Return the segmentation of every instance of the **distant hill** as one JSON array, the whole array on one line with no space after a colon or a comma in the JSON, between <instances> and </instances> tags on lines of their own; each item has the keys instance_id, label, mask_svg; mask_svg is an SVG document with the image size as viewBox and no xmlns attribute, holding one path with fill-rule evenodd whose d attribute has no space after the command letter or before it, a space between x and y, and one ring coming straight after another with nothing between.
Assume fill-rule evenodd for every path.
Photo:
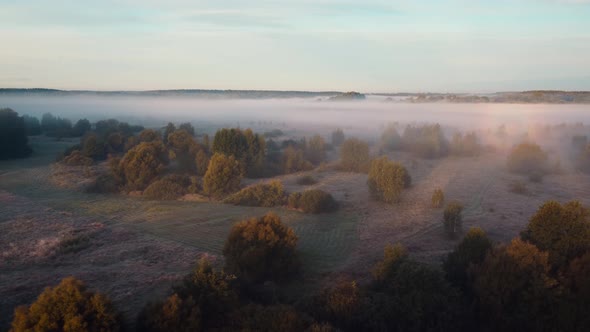
<instances>
[{"instance_id":1,"label":"distant hill","mask_svg":"<svg viewBox=\"0 0 590 332\"><path fill-rule=\"evenodd\" d=\"M539 90L537 91L507 92L500 92L488 94L476 94L428 93L378 94L382 96L388 96L387 101L396 101L390 97L404 97L403 102L422 103L447 102L452 103L533 103L537 104L541 103L552 104L590 104L590 91L569 91L547 90Z\"/></svg>"}]
</instances>

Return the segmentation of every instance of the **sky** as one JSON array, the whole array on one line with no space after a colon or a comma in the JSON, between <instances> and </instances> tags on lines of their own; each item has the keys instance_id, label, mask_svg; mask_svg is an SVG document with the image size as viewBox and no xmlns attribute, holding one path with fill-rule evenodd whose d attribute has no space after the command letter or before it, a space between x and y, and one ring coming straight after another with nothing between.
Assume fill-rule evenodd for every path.
<instances>
[{"instance_id":1,"label":"sky","mask_svg":"<svg viewBox=\"0 0 590 332\"><path fill-rule=\"evenodd\" d=\"M411 1L383 0L248 0L138 0L64 1L0 0L0 87L35 87L67 89L115 90L188 89L231 89L386 92L484 92L541 89L590 90L590 0L417 0Z\"/></svg>"}]
</instances>

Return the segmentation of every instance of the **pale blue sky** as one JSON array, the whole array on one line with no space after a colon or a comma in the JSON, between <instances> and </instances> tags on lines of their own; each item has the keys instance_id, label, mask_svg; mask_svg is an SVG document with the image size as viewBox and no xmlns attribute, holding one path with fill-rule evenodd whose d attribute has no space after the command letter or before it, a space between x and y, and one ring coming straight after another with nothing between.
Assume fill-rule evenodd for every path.
<instances>
[{"instance_id":1,"label":"pale blue sky","mask_svg":"<svg viewBox=\"0 0 590 332\"><path fill-rule=\"evenodd\" d=\"M332 90L354 90L366 92L427 91L489 91L535 89L563 89L590 90L590 0L469 0L388 1L374 0L352 1L317 0L172 0L164 1L142 0L62 1L0 0L0 87L43 87L67 89L96 89L100 90L201 88L210 89Z\"/></svg>"}]
</instances>

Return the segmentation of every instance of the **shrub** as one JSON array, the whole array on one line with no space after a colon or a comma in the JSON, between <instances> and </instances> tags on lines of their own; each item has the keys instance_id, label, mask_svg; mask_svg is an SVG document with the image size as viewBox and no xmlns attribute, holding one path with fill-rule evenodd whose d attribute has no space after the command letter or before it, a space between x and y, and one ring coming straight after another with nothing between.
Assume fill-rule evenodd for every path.
<instances>
[{"instance_id":1,"label":"shrub","mask_svg":"<svg viewBox=\"0 0 590 332\"><path fill-rule=\"evenodd\" d=\"M120 331L120 325L119 315L115 311L109 299L104 295L88 291L82 282L72 277L64 278L56 287L46 289L42 292L34 303L29 306L21 306L16 309L12 325L12 332L39 331Z\"/></svg>"},{"instance_id":2,"label":"shrub","mask_svg":"<svg viewBox=\"0 0 590 332\"><path fill-rule=\"evenodd\" d=\"M341 163L340 165L342 169L346 171L357 172L366 172L368 168L369 152L369 147L367 143L355 138L350 138L343 142L340 152Z\"/></svg>"},{"instance_id":3,"label":"shrub","mask_svg":"<svg viewBox=\"0 0 590 332\"><path fill-rule=\"evenodd\" d=\"M293 230L281 223L281 219L272 212L262 217L245 220L234 225L224 246L223 251L226 261L226 268L228 272L233 273L248 282L258 282L266 280L282 280L293 276L299 269L299 262L295 250L298 239Z\"/></svg>"},{"instance_id":4,"label":"shrub","mask_svg":"<svg viewBox=\"0 0 590 332\"><path fill-rule=\"evenodd\" d=\"M548 158L546 153L542 150L540 146L534 143L525 142L513 147L508 157L507 164L508 170L515 173L527 174L536 173L542 174L547 172L547 164Z\"/></svg>"},{"instance_id":5,"label":"shrub","mask_svg":"<svg viewBox=\"0 0 590 332\"><path fill-rule=\"evenodd\" d=\"M288 201L289 207L296 209L299 209L306 213L328 213L337 210L338 206L331 194L317 189L304 191L303 193L294 193L290 195Z\"/></svg>"},{"instance_id":6,"label":"shrub","mask_svg":"<svg viewBox=\"0 0 590 332\"><path fill-rule=\"evenodd\" d=\"M447 233L452 237L456 235L459 231L461 227L462 223L462 217L463 205L460 203L455 201L447 204L444 211L443 216L443 221L444 227Z\"/></svg>"},{"instance_id":7,"label":"shrub","mask_svg":"<svg viewBox=\"0 0 590 332\"><path fill-rule=\"evenodd\" d=\"M398 163L390 162L386 157L382 157L373 160L370 167L367 184L368 184L370 192L373 198L383 202L392 203L399 202L402 190L410 186L411 184L411 178L405 167Z\"/></svg>"},{"instance_id":8,"label":"shrub","mask_svg":"<svg viewBox=\"0 0 590 332\"><path fill-rule=\"evenodd\" d=\"M63 159L63 163L69 166L91 166L93 163L93 159L90 158L85 156L78 150L74 150L68 155Z\"/></svg>"},{"instance_id":9,"label":"shrub","mask_svg":"<svg viewBox=\"0 0 590 332\"><path fill-rule=\"evenodd\" d=\"M128 151L118 165L112 165L118 167L119 172L112 170L116 173L120 173L123 179L125 186L128 190L141 190L145 188L162 173L167 162L166 155L166 150L161 142L156 141L148 143L143 142Z\"/></svg>"},{"instance_id":10,"label":"shrub","mask_svg":"<svg viewBox=\"0 0 590 332\"><path fill-rule=\"evenodd\" d=\"M271 181L270 183L253 185L243 189L227 198L224 202L230 204L246 206L250 206L271 207L283 205L285 202L285 194L282 183L279 181Z\"/></svg>"},{"instance_id":11,"label":"shrub","mask_svg":"<svg viewBox=\"0 0 590 332\"><path fill-rule=\"evenodd\" d=\"M296 182L299 185L313 185L317 183L317 180L313 177L309 175L305 175L298 178Z\"/></svg>"},{"instance_id":12,"label":"shrub","mask_svg":"<svg viewBox=\"0 0 590 332\"><path fill-rule=\"evenodd\" d=\"M556 267L566 266L573 259L581 255L590 250L590 210L583 206L578 201L573 201L562 205L555 201L548 201L543 204L531 218L526 228L521 234L523 239L532 243L540 249L549 253L549 260L552 265Z\"/></svg>"},{"instance_id":13,"label":"shrub","mask_svg":"<svg viewBox=\"0 0 590 332\"><path fill-rule=\"evenodd\" d=\"M104 142L100 141L98 136L94 133L90 133L85 137L83 138L81 143L82 147L82 152L85 156L94 160L101 160L105 159L106 155L106 150Z\"/></svg>"},{"instance_id":14,"label":"shrub","mask_svg":"<svg viewBox=\"0 0 590 332\"><path fill-rule=\"evenodd\" d=\"M32 153L32 149L28 146L28 139L24 119L18 116L18 113L8 108L4 109L0 109L0 160L14 158L23 158L27 157Z\"/></svg>"},{"instance_id":15,"label":"shrub","mask_svg":"<svg viewBox=\"0 0 590 332\"><path fill-rule=\"evenodd\" d=\"M445 198L444 196L444 192L439 188L438 188L434 190L431 201L432 203L432 207L436 208L440 208L443 206Z\"/></svg>"},{"instance_id":16,"label":"shrub","mask_svg":"<svg viewBox=\"0 0 590 332\"><path fill-rule=\"evenodd\" d=\"M184 187L179 184L169 180L163 179L151 183L143 192L143 196L148 199L153 200L175 200L183 196L186 192L186 187Z\"/></svg>"},{"instance_id":17,"label":"shrub","mask_svg":"<svg viewBox=\"0 0 590 332\"><path fill-rule=\"evenodd\" d=\"M233 156L229 156L219 153L215 153L210 161L205 175L203 184L205 193L210 196L218 199L226 195L234 192L238 190L240 186L242 175L240 164Z\"/></svg>"}]
</instances>

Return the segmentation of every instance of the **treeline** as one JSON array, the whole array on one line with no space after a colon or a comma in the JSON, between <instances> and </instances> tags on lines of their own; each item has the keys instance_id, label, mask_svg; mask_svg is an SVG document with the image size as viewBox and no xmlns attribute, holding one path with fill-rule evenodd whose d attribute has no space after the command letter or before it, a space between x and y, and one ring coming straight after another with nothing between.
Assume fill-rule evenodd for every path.
<instances>
[{"instance_id":1,"label":"treeline","mask_svg":"<svg viewBox=\"0 0 590 332\"><path fill-rule=\"evenodd\" d=\"M508 244L494 244L480 228L472 228L439 267L417 262L410 258L406 249L400 245L386 246L383 258L374 265L366 282L360 283L345 277L335 279L317 293L289 302L283 291L287 281L300 278L303 267L297 252L297 234L274 214L242 221L233 226L223 248L226 266L221 270L215 270L207 260L201 260L195 269L161 301L148 304L137 318L137 331L476 331L587 331L590 327L590 222L590 210L576 201L563 204L549 200L539 208L520 235ZM87 330L118 331L123 325L115 309L105 296L87 291L79 281L68 277L58 287L46 289L34 304L17 308L13 322L13 331L44 330L50 325L55 330L66 330L64 326L85 326ZM289 287L305 287L294 283Z\"/></svg>"},{"instance_id":2,"label":"treeline","mask_svg":"<svg viewBox=\"0 0 590 332\"><path fill-rule=\"evenodd\" d=\"M451 154L459 156L474 156L483 152L483 148L477 136L474 132L463 133L455 133L450 141L446 137L440 125L439 124L411 125L407 125L400 136L398 124L391 124L386 127L381 136L380 142L381 149L387 151L405 151L413 153L422 158L440 158Z\"/></svg>"}]
</instances>

